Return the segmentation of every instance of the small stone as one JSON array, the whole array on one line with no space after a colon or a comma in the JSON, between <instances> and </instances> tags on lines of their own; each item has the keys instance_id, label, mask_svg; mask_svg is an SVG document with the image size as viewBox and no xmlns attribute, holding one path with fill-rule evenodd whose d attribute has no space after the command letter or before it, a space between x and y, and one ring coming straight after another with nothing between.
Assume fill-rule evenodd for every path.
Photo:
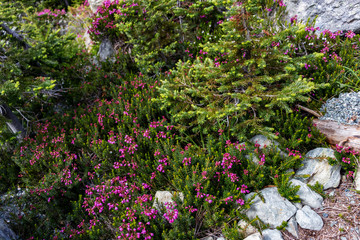
<instances>
[{"instance_id":1,"label":"small stone","mask_svg":"<svg viewBox=\"0 0 360 240\"><path fill-rule=\"evenodd\" d=\"M327 218L329 215L326 213L324 213L322 214L324 218Z\"/></svg>"},{"instance_id":2,"label":"small stone","mask_svg":"<svg viewBox=\"0 0 360 240\"><path fill-rule=\"evenodd\" d=\"M296 238L296 239L299 238L299 234L298 225L296 221L295 217L292 217L288 222L288 224L286 228L284 228Z\"/></svg>"},{"instance_id":3,"label":"small stone","mask_svg":"<svg viewBox=\"0 0 360 240\"><path fill-rule=\"evenodd\" d=\"M343 240L347 240L347 238L342 236L340 239Z\"/></svg>"},{"instance_id":4,"label":"small stone","mask_svg":"<svg viewBox=\"0 0 360 240\"><path fill-rule=\"evenodd\" d=\"M207 237L202 238L199 240L213 240L213 237L209 236Z\"/></svg>"},{"instance_id":5,"label":"small stone","mask_svg":"<svg viewBox=\"0 0 360 240\"><path fill-rule=\"evenodd\" d=\"M239 224L238 222L239 231L244 235L242 236L246 237L259 231L253 226L244 220L240 220Z\"/></svg>"},{"instance_id":6,"label":"small stone","mask_svg":"<svg viewBox=\"0 0 360 240\"><path fill-rule=\"evenodd\" d=\"M331 197L333 197L335 194L335 190L334 190L330 192L329 195Z\"/></svg>"},{"instance_id":7,"label":"small stone","mask_svg":"<svg viewBox=\"0 0 360 240\"><path fill-rule=\"evenodd\" d=\"M350 204L355 205L356 203L353 199L352 201L351 199Z\"/></svg>"},{"instance_id":8,"label":"small stone","mask_svg":"<svg viewBox=\"0 0 360 240\"><path fill-rule=\"evenodd\" d=\"M245 238L244 240L263 240L263 239L260 233L255 233Z\"/></svg>"},{"instance_id":9,"label":"small stone","mask_svg":"<svg viewBox=\"0 0 360 240\"><path fill-rule=\"evenodd\" d=\"M335 226L337 223L337 221L331 221L330 224L331 227Z\"/></svg>"},{"instance_id":10,"label":"small stone","mask_svg":"<svg viewBox=\"0 0 360 240\"><path fill-rule=\"evenodd\" d=\"M263 236L263 240L283 240L282 236L280 231L276 229L267 229L262 232Z\"/></svg>"}]
</instances>

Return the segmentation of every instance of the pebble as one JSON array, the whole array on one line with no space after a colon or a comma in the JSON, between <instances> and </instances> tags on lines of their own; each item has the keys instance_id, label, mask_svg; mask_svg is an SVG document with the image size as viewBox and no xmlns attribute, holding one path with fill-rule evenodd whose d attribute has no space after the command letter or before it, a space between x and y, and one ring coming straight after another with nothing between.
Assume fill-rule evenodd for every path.
<instances>
[{"instance_id":1,"label":"pebble","mask_svg":"<svg viewBox=\"0 0 360 240\"><path fill-rule=\"evenodd\" d=\"M329 215L326 213L324 213L322 214L324 218L327 218Z\"/></svg>"},{"instance_id":2,"label":"pebble","mask_svg":"<svg viewBox=\"0 0 360 240\"><path fill-rule=\"evenodd\" d=\"M346 237L342 237L339 239L343 240L347 240L347 238Z\"/></svg>"},{"instance_id":3,"label":"pebble","mask_svg":"<svg viewBox=\"0 0 360 240\"><path fill-rule=\"evenodd\" d=\"M332 227L337 224L337 221L331 221L330 224L331 228Z\"/></svg>"},{"instance_id":4,"label":"pebble","mask_svg":"<svg viewBox=\"0 0 360 240\"><path fill-rule=\"evenodd\" d=\"M328 196L333 197L335 194L335 190L334 190L328 194L330 195Z\"/></svg>"}]
</instances>

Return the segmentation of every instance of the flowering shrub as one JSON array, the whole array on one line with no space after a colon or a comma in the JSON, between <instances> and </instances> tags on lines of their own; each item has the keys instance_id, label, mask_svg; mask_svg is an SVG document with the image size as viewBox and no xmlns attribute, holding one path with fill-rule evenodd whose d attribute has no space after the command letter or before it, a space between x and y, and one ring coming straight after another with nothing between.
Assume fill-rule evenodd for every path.
<instances>
[{"instance_id":1,"label":"flowering shrub","mask_svg":"<svg viewBox=\"0 0 360 240\"><path fill-rule=\"evenodd\" d=\"M93 40L97 41L101 40L106 36L113 40L116 48L129 55L143 73L152 72L156 72L173 67L176 62L183 57L184 50L188 48L197 50L197 45L204 42L217 40L214 33L218 31L216 25L224 19L224 15L219 9L216 2L208 1L184 1L180 2L176 1L154 1L150 2L141 0L131 1L105 1L103 5L99 8L90 28L89 33ZM212 40L210 36L214 36Z\"/></svg>"},{"instance_id":2,"label":"flowering shrub","mask_svg":"<svg viewBox=\"0 0 360 240\"><path fill-rule=\"evenodd\" d=\"M290 170L300 168L303 153L316 144L323 144L323 139L299 113L289 114L295 102L308 100L319 87L327 87L319 96L324 96L333 90L323 83L315 70L326 68L333 73L337 73L345 59L350 59L348 46L356 46L354 33L347 32L342 40L339 33L324 32L330 43L321 43L313 27L302 25L294 17L286 28L270 27L274 19L280 17L284 6L283 1L223 1L222 5L215 1L126 1L106 1L92 17L91 36L96 41L109 36L118 51L114 62L96 63L86 50L78 51L77 44L66 46L76 37L68 35L63 38L54 30L57 17L66 17L55 11L39 11L38 23L51 22L49 35L43 28L36 32L45 43L34 47L31 53L50 77L36 77L38 81L51 80L40 86L47 88L58 82L62 94L55 100L45 102L43 97L35 103L27 103L32 110L46 105L50 110L42 110L33 124L33 133L16 146L4 165L0 165L0 173L12 176L11 184L26 189L25 194L16 199L21 208L14 230L24 239L195 239L221 233L229 239L241 239L236 223L245 218L241 212L250 207L251 199L245 200L245 194L272 185L277 186L281 195L298 202L297 189L289 184ZM240 143L240 139L252 137L255 132L270 133L275 128L275 134L282 138L285 155L270 147L260 148L259 144ZM173 193L173 202L154 207L156 191L169 191ZM349 176L353 175L355 158L346 155L339 158ZM335 43L346 45L346 55ZM9 85L16 87L16 80Z\"/></svg>"}]
</instances>

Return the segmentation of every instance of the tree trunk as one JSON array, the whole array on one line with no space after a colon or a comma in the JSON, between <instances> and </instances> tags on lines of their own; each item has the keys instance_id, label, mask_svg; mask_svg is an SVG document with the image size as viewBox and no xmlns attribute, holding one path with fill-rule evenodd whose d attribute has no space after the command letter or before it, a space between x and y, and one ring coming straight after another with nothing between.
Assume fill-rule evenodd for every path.
<instances>
[{"instance_id":1,"label":"tree trunk","mask_svg":"<svg viewBox=\"0 0 360 240\"><path fill-rule=\"evenodd\" d=\"M325 120L314 119L313 122L315 126L319 131L325 135L328 141L332 145L337 145L345 147L349 147L356 151L360 152L360 125L349 125L341 124L337 122L333 121Z\"/></svg>"}]
</instances>

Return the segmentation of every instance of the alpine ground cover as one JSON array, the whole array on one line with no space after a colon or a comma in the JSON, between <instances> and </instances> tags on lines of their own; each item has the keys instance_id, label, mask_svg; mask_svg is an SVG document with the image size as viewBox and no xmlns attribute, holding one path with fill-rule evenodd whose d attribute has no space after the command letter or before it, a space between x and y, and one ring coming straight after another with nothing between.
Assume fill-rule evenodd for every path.
<instances>
[{"instance_id":1,"label":"alpine ground cover","mask_svg":"<svg viewBox=\"0 0 360 240\"><path fill-rule=\"evenodd\" d=\"M313 25L306 25L295 20L287 24L281 23L281 14L286 9L282 1L183 1L127 1L106 1L92 17L92 25L89 30L94 43L108 36L113 42L117 51L114 62L99 63L84 49L74 47L69 58L61 58L62 68L53 68L38 57L47 74L57 81L56 87L62 90L62 95L55 100L41 99L52 104L32 124L32 133L20 142L12 141L14 151L3 155L2 169L4 178L11 167L11 185L21 187L26 193L17 199L23 213L15 214L16 223L12 226L23 239L196 239L212 234L223 234L228 239L242 239L236 223L244 217L243 210L249 207L251 200L245 201L245 194L275 184L282 195L292 201L298 201L295 188L287 182L293 173L286 170L300 168L303 153L316 147L326 145L324 139L311 124L310 117L296 111L295 105L299 103L314 107L340 90L356 87L343 70L350 69L357 75L360 37L350 32L343 35L326 31L317 35ZM39 22L54 23L45 32L28 28L38 34L26 36L46 39L53 34L54 41L46 41L50 57L70 55L60 47L57 53L49 51L61 38L57 24L58 18L66 17L62 10L40 10L33 15ZM259 145L243 142L258 133L263 133L279 140L287 156L282 157L275 148L260 149ZM355 152L339 149L339 161L350 178L354 172L356 161ZM155 192L162 190L174 192L174 202L159 209L153 207ZM69 33L66 37L76 46L75 36ZM3 182L2 189L11 190L8 180ZM40 105L41 101L29 104L29 108ZM278 19L279 27L272 27L274 19ZM41 40L32 47L40 50ZM29 50L29 56L40 53Z\"/></svg>"}]
</instances>

